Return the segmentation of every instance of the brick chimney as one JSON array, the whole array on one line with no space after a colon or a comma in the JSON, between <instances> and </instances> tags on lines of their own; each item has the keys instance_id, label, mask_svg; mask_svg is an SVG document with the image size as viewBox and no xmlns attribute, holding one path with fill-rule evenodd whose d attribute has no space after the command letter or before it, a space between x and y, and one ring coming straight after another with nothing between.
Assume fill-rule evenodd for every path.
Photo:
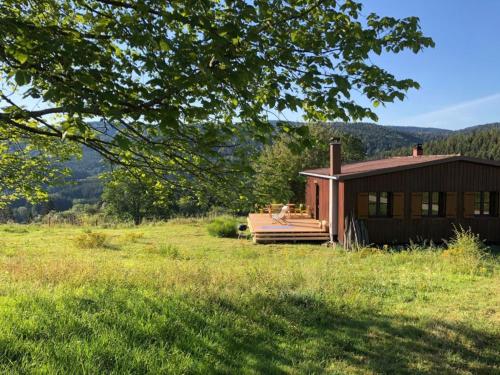
<instances>
[{"instance_id":1,"label":"brick chimney","mask_svg":"<svg viewBox=\"0 0 500 375\"><path fill-rule=\"evenodd\" d=\"M332 175L336 175L341 173L341 145L340 138L332 138L330 141L330 161L329 174Z\"/></svg>"},{"instance_id":2,"label":"brick chimney","mask_svg":"<svg viewBox=\"0 0 500 375\"><path fill-rule=\"evenodd\" d=\"M413 157L418 157L423 155L423 149L422 144L417 144L417 145L413 147Z\"/></svg>"}]
</instances>

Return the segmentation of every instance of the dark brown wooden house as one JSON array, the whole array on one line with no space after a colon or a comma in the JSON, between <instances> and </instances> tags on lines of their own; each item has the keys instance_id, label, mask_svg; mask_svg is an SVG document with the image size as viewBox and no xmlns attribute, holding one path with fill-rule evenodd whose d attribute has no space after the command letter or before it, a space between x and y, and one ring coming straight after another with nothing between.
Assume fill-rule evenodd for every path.
<instances>
[{"instance_id":1,"label":"dark brown wooden house","mask_svg":"<svg viewBox=\"0 0 500 375\"><path fill-rule=\"evenodd\" d=\"M414 148L413 155L341 165L340 160L340 142L332 142L330 146L330 167L326 168L303 171L302 175L307 176L306 201L314 218L328 221L329 225L330 239L343 243L346 218L362 220L367 228L370 242L380 244L407 243L411 240L432 240L437 242L451 237L454 225L470 228L482 238L492 242L500 242L499 194L500 190L500 162L485 160L455 155L424 155L421 145Z\"/></svg>"}]
</instances>

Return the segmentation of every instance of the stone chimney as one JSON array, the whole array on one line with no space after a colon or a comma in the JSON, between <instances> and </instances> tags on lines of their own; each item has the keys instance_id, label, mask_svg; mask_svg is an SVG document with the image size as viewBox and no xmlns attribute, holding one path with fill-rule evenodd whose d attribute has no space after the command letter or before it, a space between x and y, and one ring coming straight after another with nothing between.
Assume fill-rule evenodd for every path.
<instances>
[{"instance_id":1,"label":"stone chimney","mask_svg":"<svg viewBox=\"0 0 500 375\"><path fill-rule=\"evenodd\" d=\"M423 155L423 149L422 144L417 144L417 145L413 147L413 157L418 157Z\"/></svg>"},{"instance_id":2,"label":"stone chimney","mask_svg":"<svg viewBox=\"0 0 500 375\"><path fill-rule=\"evenodd\" d=\"M332 138L330 141L330 160L329 175L333 176L341 173L341 145L340 138Z\"/></svg>"}]
</instances>

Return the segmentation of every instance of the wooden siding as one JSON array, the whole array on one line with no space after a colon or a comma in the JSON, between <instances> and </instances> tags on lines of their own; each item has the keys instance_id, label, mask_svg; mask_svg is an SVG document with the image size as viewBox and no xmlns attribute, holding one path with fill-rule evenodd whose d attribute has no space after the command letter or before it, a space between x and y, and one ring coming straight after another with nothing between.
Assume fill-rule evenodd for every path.
<instances>
[{"instance_id":1,"label":"wooden siding","mask_svg":"<svg viewBox=\"0 0 500 375\"><path fill-rule=\"evenodd\" d=\"M306 205L308 206L314 219L316 216L315 208L316 206L316 185L319 185L320 205L319 216L319 220L324 220L329 221L329 180L327 179L311 177L308 177L306 184L306 192L305 197Z\"/></svg>"},{"instance_id":2,"label":"wooden siding","mask_svg":"<svg viewBox=\"0 0 500 375\"><path fill-rule=\"evenodd\" d=\"M410 170L401 171L380 175L364 177L344 181L339 184L339 240L342 241L343 225L345 216L355 213L358 193L384 191L404 193L404 218L400 220L391 218L369 218L365 220L368 230L371 242L382 244L399 243L404 243L410 240L429 239L436 241L449 238L452 234L453 224L470 228L484 239L494 242L500 242L500 217L464 217L464 193L479 191L500 191L500 167L463 161L457 161ZM457 192L456 213L456 218L444 217L433 218L425 217L411 218L411 203L412 193L425 191L448 192Z\"/></svg>"}]
</instances>

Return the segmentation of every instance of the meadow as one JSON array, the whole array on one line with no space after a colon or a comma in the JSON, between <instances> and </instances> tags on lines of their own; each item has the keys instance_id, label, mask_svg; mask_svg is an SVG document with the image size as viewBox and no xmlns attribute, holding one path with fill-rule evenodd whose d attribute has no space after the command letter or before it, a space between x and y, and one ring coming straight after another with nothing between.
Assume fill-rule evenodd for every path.
<instances>
[{"instance_id":1,"label":"meadow","mask_svg":"<svg viewBox=\"0 0 500 375\"><path fill-rule=\"evenodd\" d=\"M90 374L199 373L256 374L260 373L397 374L491 374L500 372L500 264L498 255L469 251L467 239L447 250L414 246L404 251L365 249L354 253L312 244L287 244L253 245L252 241L210 237L204 220L178 220L165 223L138 227L90 228L90 232L78 227L64 226L0 225L0 373L19 374Z\"/></svg>"}]
</instances>

